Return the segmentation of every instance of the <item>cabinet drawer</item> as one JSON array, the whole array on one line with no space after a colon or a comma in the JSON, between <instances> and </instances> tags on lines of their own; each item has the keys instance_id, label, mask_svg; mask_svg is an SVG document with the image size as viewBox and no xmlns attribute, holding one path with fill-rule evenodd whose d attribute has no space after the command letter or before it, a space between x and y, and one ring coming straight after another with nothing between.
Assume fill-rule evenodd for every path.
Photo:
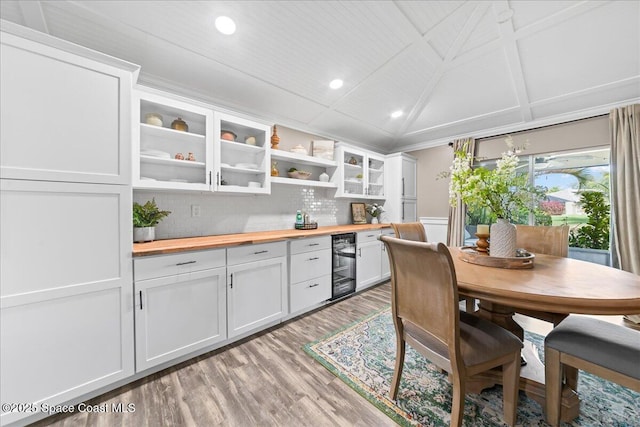
<instances>
[{"instance_id":1,"label":"cabinet drawer","mask_svg":"<svg viewBox=\"0 0 640 427\"><path fill-rule=\"evenodd\" d=\"M221 267L225 267L225 249L214 249L216 250L198 251L193 251L175 254L138 258L134 258L134 281L137 281L184 273L188 273L192 272Z\"/></svg>"},{"instance_id":2,"label":"cabinet drawer","mask_svg":"<svg viewBox=\"0 0 640 427\"><path fill-rule=\"evenodd\" d=\"M286 256L286 242L274 242L276 243L255 244L229 248L227 250L227 265L235 265L240 264L278 257L282 257Z\"/></svg>"},{"instance_id":3,"label":"cabinet drawer","mask_svg":"<svg viewBox=\"0 0 640 427\"><path fill-rule=\"evenodd\" d=\"M380 234L380 230L370 230L368 231L362 231L357 233L357 244L360 245L360 244L372 241L376 241L378 237Z\"/></svg>"},{"instance_id":4,"label":"cabinet drawer","mask_svg":"<svg viewBox=\"0 0 640 427\"><path fill-rule=\"evenodd\" d=\"M311 279L331 273L331 251L327 249L325 250L309 252L293 255L290 258L290 283L295 283L306 280Z\"/></svg>"},{"instance_id":5,"label":"cabinet drawer","mask_svg":"<svg viewBox=\"0 0 640 427\"><path fill-rule=\"evenodd\" d=\"M386 229L382 229L380 232L381 235L395 237L395 233L393 229L391 228L384 228Z\"/></svg>"},{"instance_id":6,"label":"cabinet drawer","mask_svg":"<svg viewBox=\"0 0 640 427\"><path fill-rule=\"evenodd\" d=\"M290 288L290 312L294 313L310 306L314 305L331 298L331 275L326 275L319 278L294 284Z\"/></svg>"},{"instance_id":7,"label":"cabinet drawer","mask_svg":"<svg viewBox=\"0 0 640 427\"><path fill-rule=\"evenodd\" d=\"M303 238L290 241L290 254L296 254L324 249L330 249L331 245L331 236L320 236L322 237L310 238Z\"/></svg>"}]
</instances>

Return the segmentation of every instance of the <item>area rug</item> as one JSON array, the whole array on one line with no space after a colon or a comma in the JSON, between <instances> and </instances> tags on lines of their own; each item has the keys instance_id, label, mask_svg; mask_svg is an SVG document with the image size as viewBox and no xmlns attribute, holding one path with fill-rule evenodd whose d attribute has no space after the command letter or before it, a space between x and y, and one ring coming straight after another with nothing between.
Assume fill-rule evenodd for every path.
<instances>
[{"instance_id":1,"label":"area rug","mask_svg":"<svg viewBox=\"0 0 640 427\"><path fill-rule=\"evenodd\" d=\"M388 396L395 360L395 332L389 307L304 346L306 352L397 423L404 426L448 426L450 421L452 387L444 374L408 345L397 402L391 401ZM581 371L579 379L578 392L581 400L580 417L563 426L640 427L640 394L597 377ZM463 426L498 426L505 425L502 420L502 388L498 385L479 394L466 394ZM521 392L518 403L517 426L547 426L541 406ZM543 336L525 332L525 339L531 341L539 349L543 349Z\"/></svg>"}]
</instances>

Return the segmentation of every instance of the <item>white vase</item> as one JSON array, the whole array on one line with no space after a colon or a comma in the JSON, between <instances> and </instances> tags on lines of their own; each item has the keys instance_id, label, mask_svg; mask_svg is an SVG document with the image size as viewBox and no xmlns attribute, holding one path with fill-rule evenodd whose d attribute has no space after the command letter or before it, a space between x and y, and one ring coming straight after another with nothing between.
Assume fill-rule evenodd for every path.
<instances>
[{"instance_id":1,"label":"white vase","mask_svg":"<svg viewBox=\"0 0 640 427\"><path fill-rule=\"evenodd\" d=\"M134 242L149 242L155 240L155 227L134 227L133 234L133 238Z\"/></svg>"},{"instance_id":2,"label":"white vase","mask_svg":"<svg viewBox=\"0 0 640 427\"><path fill-rule=\"evenodd\" d=\"M371 224L378 224L379 222L378 218L376 217L372 217Z\"/></svg>"},{"instance_id":3,"label":"white vase","mask_svg":"<svg viewBox=\"0 0 640 427\"><path fill-rule=\"evenodd\" d=\"M515 225L510 223L506 220L501 218L498 218L496 223L492 224L490 230L490 241L489 252L490 256L501 257L516 257L516 229Z\"/></svg>"}]
</instances>

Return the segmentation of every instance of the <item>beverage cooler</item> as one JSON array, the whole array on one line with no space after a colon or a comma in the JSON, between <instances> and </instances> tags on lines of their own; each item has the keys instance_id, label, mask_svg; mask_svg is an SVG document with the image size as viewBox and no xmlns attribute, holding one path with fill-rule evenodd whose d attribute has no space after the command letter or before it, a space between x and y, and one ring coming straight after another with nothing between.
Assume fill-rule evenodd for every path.
<instances>
[{"instance_id":1,"label":"beverage cooler","mask_svg":"<svg viewBox=\"0 0 640 427\"><path fill-rule=\"evenodd\" d=\"M335 300L355 292L356 286L356 233L345 233L332 236L332 252L333 256L332 267L332 296L331 300Z\"/></svg>"}]
</instances>

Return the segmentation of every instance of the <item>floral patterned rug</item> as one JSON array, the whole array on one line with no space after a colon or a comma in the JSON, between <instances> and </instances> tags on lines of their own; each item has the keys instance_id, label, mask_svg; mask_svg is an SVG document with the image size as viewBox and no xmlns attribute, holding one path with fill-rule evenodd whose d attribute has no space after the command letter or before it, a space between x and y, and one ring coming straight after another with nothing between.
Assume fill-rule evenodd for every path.
<instances>
[{"instance_id":1,"label":"floral patterned rug","mask_svg":"<svg viewBox=\"0 0 640 427\"><path fill-rule=\"evenodd\" d=\"M386 308L327 336L304 346L306 352L400 425L407 426L448 426L450 421L451 399L451 386L444 374L408 345L397 402L391 401L388 396L395 360L395 334L390 308ZM640 394L623 387L584 372L580 372L578 391L581 401L580 416L565 426L640 427ZM502 421L502 390L500 385L477 394L466 394L463 426L498 426L505 425ZM546 426L541 405L520 392L517 419L517 426ZM543 336L526 332L525 339L531 341L540 351L543 347Z\"/></svg>"}]
</instances>

